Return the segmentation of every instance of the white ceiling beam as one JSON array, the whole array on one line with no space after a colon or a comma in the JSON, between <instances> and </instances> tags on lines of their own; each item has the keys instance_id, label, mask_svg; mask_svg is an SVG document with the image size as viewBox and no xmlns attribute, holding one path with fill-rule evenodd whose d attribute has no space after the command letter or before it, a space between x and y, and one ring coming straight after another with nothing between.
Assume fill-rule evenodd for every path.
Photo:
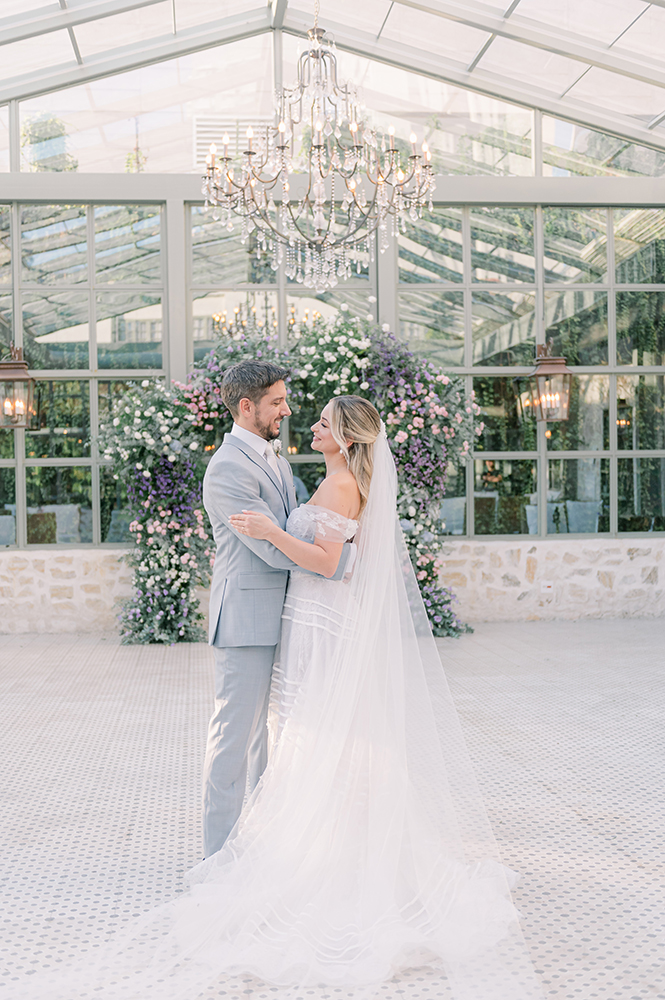
<instances>
[{"instance_id":1,"label":"white ceiling beam","mask_svg":"<svg viewBox=\"0 0 665 1000\"><path fill-rule=\"evenodd\" d=\"M632 58L618 53L606 46L595 44L587 38L549 26L545 27L516 13L509 18L495 15L484 5L474 3L470 0L394 0L397 4L488 32L524 44L615 73L665 88L665 74L660 63L641 57Z\"/></svg>"},{"instance_id":2,"label":"white ceiling beam","mask_svg":"<svg viewBox=\"0 0 665 1000\"><path fill-rule=\"evenodd\" d=\"M19 16L0 20L0 46L62 29L70 29L80 24L163 2L165 0L101 0L82 0L65 9L55 10L48 8L42 8L31 11Z\"/></svg>"},{"instance_id":3,"label":"white ceiling beam","mask_svg":"<svg viewBox=\"0 0 665 1000\"><path fill-rule=\"evenodd\" d=\"M602 110L570 98L560 99L555 95L530 84L519 82L503 76L478 69L470 73L464 64L384 38L378 39L373 35L328 22L325 26L334 37L337 48L398 68L529 108L540 110L548 114L659 149L665 148L665 136L660 137L629 117ZM291 10L285 19L284 31L299 36L306 35L308 20L305 14Z\"/></svg>"},{"instance_id":4,"label":"white ceiling beam","mask_svg":"<svg viewBox=\"0 0 665 1000\"><path fill-rule=\"evenodd\" d=\"M250 12L178 32L175 36L170 34L111 51L88 59L80 66L65 65L60 67L52 67L12 79L0 85L0 104L13 100L20 100L76 85L209 48L237 41L263 33L270 30L270 10L267 6Z\"/></svg>"},{"instance_id":5,"label":"white ceiling beam","mask_svg":"<svg viewBox=\"0 0 665 1000\"><path fill-rule=\"evenodd\" d=\"M283 25L288 3L288 0L271 0L272 20L272 27L277 30L281 29Z\"/></svg>"}]
</instances>

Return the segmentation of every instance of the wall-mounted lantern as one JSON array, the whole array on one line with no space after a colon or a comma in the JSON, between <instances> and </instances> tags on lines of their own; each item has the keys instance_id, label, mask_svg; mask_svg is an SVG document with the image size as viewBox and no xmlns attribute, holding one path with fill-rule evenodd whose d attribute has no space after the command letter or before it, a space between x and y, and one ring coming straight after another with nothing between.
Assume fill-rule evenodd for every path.
<instances>
[{"instance_id":1,"label":"wall-mounted lantern","mask_svg":"<svg viewBox=\"0 0 665 1000\"><path fill-rule=\"evenodd\" d=\"M535 414L538 421L552 422L568 420L569 413L571 382L573 373L567 368L565 357L551 357L552 341L545 345L540 343L536 348L536 366L529 376L530 382L531 409Z\"/></svg>"},{"instance_id":2,"label":"wall-mounted lantern","mask_svg":"<svg viewBox=\"0 0 665 1000\"><path fill-rule=\"evenodd\" d=\"M25 428L29 427L34 416L34 380L29 373L27 363L23 359L23 353L21 348L16 348L12 343L9 358L0 362L0 427L15 429Z\"/></svg>"}]
</instances>

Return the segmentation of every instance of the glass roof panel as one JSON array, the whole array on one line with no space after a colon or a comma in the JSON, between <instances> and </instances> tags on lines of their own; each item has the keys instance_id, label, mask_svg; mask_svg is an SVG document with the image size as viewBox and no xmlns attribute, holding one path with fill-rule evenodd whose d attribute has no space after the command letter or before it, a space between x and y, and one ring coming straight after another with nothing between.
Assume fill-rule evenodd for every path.
<instances>
[{"instance_id":1,"label":"glass roof panel","mask_svg":"<svg viewBox=\"0 0 665 1000\"><path fill-rule=\"evenodd\" d=\"M589 129L579 125L544 115L542 119L543 153L543 172L545 176L646 176L653 177L665 175L665 152L627 141L623 138Z\"/></svg>"},{"instance_id":2,"label":"glass roof panel","mask_svg":"<svg viewBox=\"0 0 665 1000\"><path fill-rule=\"evenodd\" d=\"M392 5L390 0L336 0L332 2L324 0L319 18L319 25L325 29L328 23L356 28L372 34L378 35ZM292 0L287 9L287 17L305 14L305 20L312 24L314 23L315 4L314 0Z\"/></svg>"},{"instance_id":3,"label":"glass roof panel","mask_svg":"<svg viewBox=\"0 0 665 1000\"><path fill-rule=\"evenodd\" d=\"M665 9L652 4L645 12L625 33L617 42L615 47L616 51L625 50L658 59L662 59L663 43L665 36Z\"/></svg>"},{"instance_id":4,"label":"glass roof panel","mask_svg":"<svg viewBox=\"0 0 665 1000\"><path fill-rule=\"evenodd\" d=\"M7 80L32 72L47 69L52 66L66 64L76 65L74 52L67 30L61 30L4 45L0 49L0 79Z\"/></svg>"},{"instance_id":5,"label":"glass roof panel","mask_svg":"<svg viewBox=\"0 0 665 1000\"><path fill-rule=\"evenodd\" d=\"M14 0L2 0L1 11L3 20L18 15L23 15L38 10L42 10L46 13L50 12L54 9L60 9L59 3L55 0L49 3L48 0Z\"/></svg>"},{"instance_id":6,"label":"glass roof panel","mask_svg":"<svg viewBox=\"0 0 665 1000\"><path fill-rule=\"evenodd\" d=\"M245 13L266 7L262 0L225 0L221 3L210 0L174 0L176 13L176 28L177 32L200 24L204 24L239 14Z\"/></svg>"},{"instance_id":7,"label":"glass roof panel","mask_svg":"<svg viewBox=\"0 0 665 1000\"><path fill-rule=\"evenodd\" d=\"M381 36L382 38L396 40L425 51L444 55L465 63L470 62L489 37L489 33L454 21L395 4L391 10Z\"/></svg>"},{"instance_id":8,"label":"glass roof panel","mask_svg":"<svg viewBox=\"0 0 665 1000\"><path fill-rule=\"evenodd\" d=\"M579 36L592 38L610 44L630 25L632 21L646 10L649 4L643 0L555 0L521 0L515 12L515 19L528 18L574 33Z\"/></svg>"},{"instance_id":9,"label":"glass roof panel","mask_svg":"<svg viewBox=\"0 0 665 1000\"><path fill-rule=\"evenodd\" d=\"M490 71L500 74L505 80L510 78L531 84L541 90L548 90L560 95L584 73L585 64L540 49L507 39L496 37L478 64L478 69ZM529 100L526 92L525 99Z\"/></svg>"},{"instance_id":10,"label":"glass roof panel","mask_svg":"<svg viewBox=\"0 0 665 1000\"><path fill-rule=\"evenodd\" d=\"M90 56L129 44L172 33L172 8L169 0L163 2L78 25L74 30L81 54L84 60Z\"/></svg>"},{"instance_id":11,"label":"glass roof panel","mask_svg":"<svg viewBox=\"0 0 665 1000\"><path fill-rule=\"evenodd\" d=\"M177 173L201 172L201 146L204 158L209 143L220 138L224 131L235 131L236 122L254 123L273 117L271 37L268 33L242 41L212 48L22 102L20 108L22 133L32 140L22 143L22 169L29 171L67 169L82 172L126 172Z\"/></svg>"},{"instance_id":12,"label":"glass roof panel","mask_svg":"<svg viewBox=\"0 0 665 1000\"><path fill-rule=\"evenodd\" d=\"M636 117L646 122L665 109L665 89L637 80L592 67L589 71L569 92L569 97L623 114Z\"/></svg>"}]
</instances>

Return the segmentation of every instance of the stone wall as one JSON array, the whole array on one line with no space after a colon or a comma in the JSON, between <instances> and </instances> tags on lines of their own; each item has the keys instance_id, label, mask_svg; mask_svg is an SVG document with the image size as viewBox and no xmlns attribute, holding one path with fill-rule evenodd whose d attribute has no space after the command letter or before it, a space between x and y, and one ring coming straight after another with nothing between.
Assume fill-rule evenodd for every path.
<instances>
[{"instance_id":1,"label":"stone wall","mask_svg":"<svg viewBox=\"0 0 665 1000\"><path fill-rule=\"evenodd\" d=\"M514 540L452 540L445 546L441 581L452 589L459 599L458 614L465 621L504 621L665 616L665 538L656 536L648 539L571 539L533 540L522 538Z\"/></svg>"},{"instance_id":2,"label":"stone wall","mask_svg":"<svg viewBox=\"0 0 665 1000\"><path fill-rule=\"evenodd\" d=\"M116 600L131 593L132 570L119 560L125 550L103 549L46 548L38 549L0 551L0 633L42 632L86 632L117 629L117 609Z\"/></svg>"},{"instance_id":3,"label":"stone wall","mask_svg":"<svg viewBox=\"0 0 665 1000\"><path fill-rule=\"evenodd\" d=\"M614 617L665 617L665 538L647 539L586 539L449 541L445 547L441 579L459 598L458 612L465 621L504 621ZM116 630L117 626L117 600L131 593L132 570L120 560L126 549L84 549L48 548L0 551L0 633ZM207 611L208 592L200 590L201 610Z\"/></svg>"}]
</instances>

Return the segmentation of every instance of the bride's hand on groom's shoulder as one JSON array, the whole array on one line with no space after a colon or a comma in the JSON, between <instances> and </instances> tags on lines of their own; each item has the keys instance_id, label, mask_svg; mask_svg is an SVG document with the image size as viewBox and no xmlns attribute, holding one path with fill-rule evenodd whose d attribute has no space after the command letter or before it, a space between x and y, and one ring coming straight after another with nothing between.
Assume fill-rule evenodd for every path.
<instances>
[{"instance_id":1,"label":"bride's hand on groom's shoulder","mask_svg":"<svg viewBox=\"0 0 665 1000\"><path fill-rule=\"evenodd\" d=\"M240 533L256 539L268 539L275 530L276 526L265 514L244 510L239 514L230 515L229 520L233 528Z\"/></svg>"}]
</instances>

